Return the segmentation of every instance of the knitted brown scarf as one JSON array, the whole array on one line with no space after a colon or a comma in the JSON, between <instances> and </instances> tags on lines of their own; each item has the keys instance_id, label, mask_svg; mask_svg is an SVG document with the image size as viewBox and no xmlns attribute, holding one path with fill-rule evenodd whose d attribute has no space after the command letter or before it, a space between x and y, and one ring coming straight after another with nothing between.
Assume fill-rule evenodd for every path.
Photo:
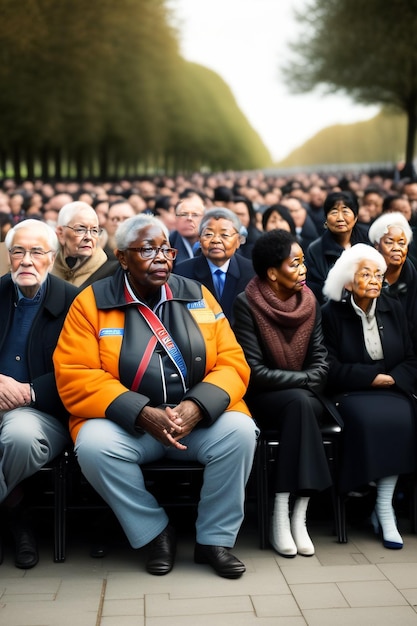
<instances>
[{"instance_id":1,"label":"knitted brown scarf","mask_svg":"<svg viewBox=\"0 0 417 626\"><path fill-rule=\"evenodd\" d=\"M276 366L281 369L300 371L304 362L315 321L316 311L316 300L314 295L308 287L304 287L302 291L295 294L285 301L279 299L266 281L256 276L248 284L245 291L252 312L264 342L264 346L269 352Z\"/></svg>"}]
</instances>

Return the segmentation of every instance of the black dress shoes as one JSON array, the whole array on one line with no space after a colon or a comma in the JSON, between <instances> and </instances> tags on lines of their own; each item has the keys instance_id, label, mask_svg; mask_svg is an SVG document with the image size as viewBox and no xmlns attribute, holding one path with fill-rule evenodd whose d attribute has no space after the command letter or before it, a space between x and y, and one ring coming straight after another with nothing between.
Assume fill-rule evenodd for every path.
<instances>
[{"instance_id":1,"label":"black dress shoes","mask_svg":"<svg viewBox=\"0 0 417 626\"><path fill-rule=\"evenodd\" d=\"M37 543L30 527L22 524L20 524L11 529L15 544L15 567L22 569L29 569L35 566L39 562L38 554Z\"/></svg>"},{"instance_id":2,"label":"black dress shoes","mask_svg":"<svg viewBox=\"0 0 417 626\"><path fill-rule=\"evenodd\" d=\"M97 543L92 544L90 550L90 557L98 559L103 558L107 556L107 545L101 542L97 542Z\"/></svg>"},{"instance_id":3,"label":"black dress shoes","mask_svg":"<svg viewBox=\"0 0 417 626\"><path fill-rule=\"evenodd\" d=\"M15 507L7 509L7 516L9 528L15 543L15 567L22 569L29 569L35 566L39 561L37 543L30 524L27 513L22 504Z\"/></svg>"},{"instance_id":4,"label":"black dress shoes","mask_svg":"<svg viewBox=\"0 0 417 626\"><path fill-rule=\"evenodd\" d=\"M239 578L246 570L245 565L229 552L229 549L224 547L219 546L203 545L196 543L195 547L194 558L195 562L199 564L210 564L217 574L225 578L234 579Z\"/></svg>"},{"instance_id":5,"label":"black dress shoes","mask_svg":"<svg viewBox=\"0 0 417 626\"><path fill-rule=\"evenodd\" d=\"M176 540L175 531L169 524L159 535L148 544L150 549L150 551L146 567L148 573L155 575L164 575L168 573L172 570L174 564L176 551Z\"/></svg>"}]
</instances>

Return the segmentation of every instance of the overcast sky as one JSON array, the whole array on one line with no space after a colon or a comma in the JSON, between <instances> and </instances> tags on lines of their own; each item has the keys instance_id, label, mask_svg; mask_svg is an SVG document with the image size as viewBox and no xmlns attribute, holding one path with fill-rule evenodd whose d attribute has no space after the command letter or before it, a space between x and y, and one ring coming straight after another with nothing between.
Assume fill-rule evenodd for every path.
<instances>
[{"instance_id":1,"label":"overcast sky","mask_svg":"<svg viewBox=\"0 0 417 626\"><path fill-rule=\"evenodd\" d=\"M287 42L294 39L299 29L293 17L293 7L302 8L308 0L170 0L170 6L175 10L181 29L181 53L184 58L201 64L217 72L230 87L239 105L251 124L257 131L270 151L274 160L280 160L323 128L335 123L348 123L373 117L378 111L377 107L365 107L357 105L344 96L321 96L317 93L293 97L280 80L278 67L287 54Z\"/></svg>"}]
</instances>

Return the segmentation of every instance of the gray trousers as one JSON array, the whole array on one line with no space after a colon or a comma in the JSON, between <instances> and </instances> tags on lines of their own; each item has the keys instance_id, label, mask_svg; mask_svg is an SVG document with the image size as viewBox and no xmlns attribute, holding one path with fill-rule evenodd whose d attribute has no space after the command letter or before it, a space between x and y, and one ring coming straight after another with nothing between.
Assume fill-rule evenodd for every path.
<instances>
[{"instance_id":1,"label":"gray trousers","mask_svg":"<svg viewBox=\"0 0 417 626\"><path fill-rule=\"evenodd\" d=\"M54 417L30 407L23 407L2 413L0 420L0 504L9 493L23 480L35 473L62 451L66 444L70 442L68 430Z\"/></svg>"},{"instance_id":2,"label":"gray trousers","mask_svg":"<svg viewBox=\"0 0 417 626\"><path fill-rule=\"evenodd\" d=\"M211 427L196 429L180 441L189 447L185 451L165 446L148 434L133 436L112 421L99 418L89 419L79 431L75 447L78 460L83 473L89 482L114 511L133 549L144 546L157 536L168 524L168 516L145 486L141 465L165 457L179 461L196 460L205 465L203 485L201 491L196 524L196 541L201 544L233 547L244 516L245 487L252 467L258 430L253 420L245 414L238 412L225 412Z\"/></svg>"}]
</instances>

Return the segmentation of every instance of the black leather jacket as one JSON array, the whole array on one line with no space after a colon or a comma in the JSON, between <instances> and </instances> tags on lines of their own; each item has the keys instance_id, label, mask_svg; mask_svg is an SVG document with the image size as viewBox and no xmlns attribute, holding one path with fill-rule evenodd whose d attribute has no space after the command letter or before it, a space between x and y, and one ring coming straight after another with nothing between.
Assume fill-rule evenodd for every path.
<instances>
[{"instance_id":1,"label":"black leather jacket","mask_svg":"<svg viewBox=\"0 0 417 626\"><path fill-rule=\"evenodd\" d=\"M260 392L264 390L300 388L309 389L317 393L324 388L328 371L327 356L327 351L324 345L321 324L321 314L319 305L316 306L316 318L303 368L299 371L283 370L277 368L269 359L268 352L258 329L245 293L241 293L235 300L234 311L235 317L234 330L239 343L242 347L251 370L249 389L252 392Z\"/></svg>"}]
</instances>

